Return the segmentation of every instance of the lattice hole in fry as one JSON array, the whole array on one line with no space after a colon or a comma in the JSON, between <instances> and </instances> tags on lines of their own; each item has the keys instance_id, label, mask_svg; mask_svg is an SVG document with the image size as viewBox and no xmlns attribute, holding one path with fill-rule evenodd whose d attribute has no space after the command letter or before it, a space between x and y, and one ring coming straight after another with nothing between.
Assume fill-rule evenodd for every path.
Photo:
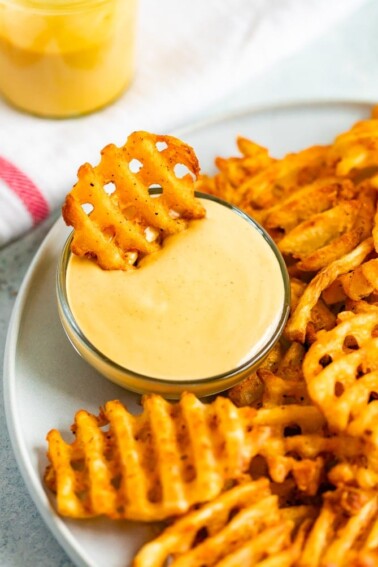
<instances>
[{"instance_id":1,"label":"lattice hole in fry","mask_svg":"<svg viewBox=\"0 0 378 567\"><path fill-rule=\"evenodd\" d=\"M357 339L352 335L347 335L344 340L342 348L343 348L343 350L346 354L352 351L357 350L359 349L359 345Z\"/></svg>"}]
</instances>

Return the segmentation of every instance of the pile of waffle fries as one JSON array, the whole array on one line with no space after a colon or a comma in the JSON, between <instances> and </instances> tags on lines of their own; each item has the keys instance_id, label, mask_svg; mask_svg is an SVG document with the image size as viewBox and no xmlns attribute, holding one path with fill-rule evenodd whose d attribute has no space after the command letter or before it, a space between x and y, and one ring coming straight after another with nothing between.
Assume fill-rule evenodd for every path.
<instances>
[{"instance_id":1,"label":"pile of waffle fries","mask_svg":"<svg viewBox=\"0 0 378 567\"><path fill-rule=\"evenodd\" d=\"M62 515L77 518L101 515L149 521L170 519L171 523L156 539L144 545L135 558L134 567L239 567L243 566L278 567L373 567L378 561L378 113L374 111L371 119L360 122L336 138L332 145L314 147L276 160L265 149L242 137L237 140L241 156L215 159L219 171L213 177L201 176L195 188L219 196L242 208L264 226L278 245L286 261L291 280L292 311L283 336L256 372L212 403L203 403L190 393L183 395L179 403L170 403L155 395L144 397L142 415L133 417L119 402L108 402L98 417L81 410L77 413L73 430L76 439L68 445L55 429L48 434L50 463L45 478L47 485L57 493L57 509Z\"/></svg>"}]
</instances>

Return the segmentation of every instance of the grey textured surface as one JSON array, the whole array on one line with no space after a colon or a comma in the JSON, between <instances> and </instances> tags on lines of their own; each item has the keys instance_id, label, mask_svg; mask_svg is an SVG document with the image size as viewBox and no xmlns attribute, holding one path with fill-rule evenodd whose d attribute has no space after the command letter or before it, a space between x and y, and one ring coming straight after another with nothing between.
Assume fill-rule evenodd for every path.
<instances>
[{"instance_id":1,"label":"grey textured surface","mask_svg":"<svg viewBox=\"0 0 378 567\"><path fill-rule=\"evenodd\" d=\"M44 523L28 493L15 461L6 425L3 398L3 380L1 382L0 426L0 567L9 567L73 567L73 564L53 537ZM51 226L56 215L53 215L50 219L21 239L0 250L0 338L1 360L0 372L3 377L3 358L7 328L15 300L24 275L38 247Z\"/></svg>"}]
</instances>

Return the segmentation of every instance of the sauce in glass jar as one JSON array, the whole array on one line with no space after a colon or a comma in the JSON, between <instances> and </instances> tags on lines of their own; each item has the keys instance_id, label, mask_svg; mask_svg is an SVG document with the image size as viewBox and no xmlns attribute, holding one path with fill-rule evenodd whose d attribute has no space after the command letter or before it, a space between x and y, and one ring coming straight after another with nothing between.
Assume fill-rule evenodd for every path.
<instances>
[{"instance_id":1,"label":"sauce in glass jar","mask_svg":"<svg viewBox=\"0 0 378 567\"><path fill-rule=\"evenodd\" d=\"M63 117L79 115L93 111L110 103L127 87L133 76L134 43L136 0L0 0L0 90L4 97L16 107L37 115L55 117Z\"/></svg>"}]
</instances>

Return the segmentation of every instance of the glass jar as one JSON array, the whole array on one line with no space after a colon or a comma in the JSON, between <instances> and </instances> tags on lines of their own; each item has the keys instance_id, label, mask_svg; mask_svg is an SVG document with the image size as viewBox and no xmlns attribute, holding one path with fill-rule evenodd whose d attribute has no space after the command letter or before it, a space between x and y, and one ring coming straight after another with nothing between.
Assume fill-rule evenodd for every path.
<instances>
[{"instance_id":1,"label":"glass jar","mask_svg":"<svg viewBox=\"0 0 378 567\"><path fill-rule=\"evenodd\" d=\"M0 0L0 91L11 104L33 114L50 117L63 117L79 115L93 111L110 103L129 85L133 75L134 43L136 0Z\"/></svg>"}]
</instances>

